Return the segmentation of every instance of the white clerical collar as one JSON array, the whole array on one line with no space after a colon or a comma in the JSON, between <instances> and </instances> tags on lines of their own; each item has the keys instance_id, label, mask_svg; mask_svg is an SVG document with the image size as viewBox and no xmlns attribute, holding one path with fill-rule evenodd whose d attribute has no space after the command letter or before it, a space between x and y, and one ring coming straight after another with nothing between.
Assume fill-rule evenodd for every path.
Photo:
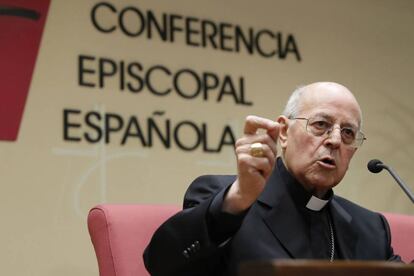
<instances>
[{"instance_id":1,"label":"white clerical collar","mask_svg":"<svg viewBox=\"0 0 414 276\"><path fill-rule=\"evenodd\" d=\"M329 201L329 199L327 200L320 199L312 195L308 202L306 206L306 208L307 208L313 211L320 211Z\"/></svg>"}]
</instances>

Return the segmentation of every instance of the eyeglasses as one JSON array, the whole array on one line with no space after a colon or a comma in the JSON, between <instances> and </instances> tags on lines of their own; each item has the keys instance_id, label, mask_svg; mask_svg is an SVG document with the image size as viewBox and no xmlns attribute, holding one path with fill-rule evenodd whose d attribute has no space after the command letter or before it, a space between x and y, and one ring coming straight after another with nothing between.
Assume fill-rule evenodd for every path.
<instances>
[{"instance_id":1,"label":"eyeglasses","mask_svg":"<svg viewBox=\"0 0 414 276\"><path fill-rule=\"evenodd\" d=\"M318 137L323 136L329 137L334 129L334 124L324 119L320 118L305 118L298 117L289 119L296 120L306 120L307 122L306 127L306 131ZM362 145L364 140L366 140L365 135L360 131L351 127L342 127L340 129L341 139L344 144L352 147L357 148Z\"/></svg>"}]
</instances>

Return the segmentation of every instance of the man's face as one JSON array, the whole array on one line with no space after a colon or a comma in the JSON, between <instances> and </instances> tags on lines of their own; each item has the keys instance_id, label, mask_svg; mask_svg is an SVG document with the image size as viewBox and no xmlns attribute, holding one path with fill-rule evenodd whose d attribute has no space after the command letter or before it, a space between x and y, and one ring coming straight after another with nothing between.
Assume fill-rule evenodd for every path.
<instances>
[{"instance_id":1,"label":"man's face","mask_svg":"<svg viewBox=\"0 0 414 276\"><path fill-rule=\"evenodd\" d=\"M281 139L281 143L284 154L284 160L288 169L305 188L317 195L322 195L328 190L338 184L344 176L348 168L349 163L356 149L343 143L341 139L340 128L345 127L353 127L358 129L360 124L360 111L359 106L352 94L344 87L340 85L332 83L316 83L308 86L306 91L302 96L299 106L299 113L297 117L322 119L334 124L334 129L329 136L316 136L306 130L306 120L291 120L287 119L287 127L285 139Z\"/></svg>"}]
</instances>

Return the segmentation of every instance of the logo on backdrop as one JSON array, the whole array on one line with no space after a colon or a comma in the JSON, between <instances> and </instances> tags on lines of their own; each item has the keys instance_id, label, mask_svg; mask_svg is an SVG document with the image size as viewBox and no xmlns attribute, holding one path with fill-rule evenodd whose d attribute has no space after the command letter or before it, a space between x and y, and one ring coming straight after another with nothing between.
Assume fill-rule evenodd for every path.
<instances>
[{"instance_id":1,"label":"logo on backdrop","mask_svg":"<svg viewBox=\"0 0 414 276\"><path fill-rule=\"evenodd\" d=\"M20 125L31 81L45 22L50 0L40 0L36 1L26 0L9 0L3 1L0 5L0 107L0 140L13 141L17 140Z\"/></svg>"}]
</instances>

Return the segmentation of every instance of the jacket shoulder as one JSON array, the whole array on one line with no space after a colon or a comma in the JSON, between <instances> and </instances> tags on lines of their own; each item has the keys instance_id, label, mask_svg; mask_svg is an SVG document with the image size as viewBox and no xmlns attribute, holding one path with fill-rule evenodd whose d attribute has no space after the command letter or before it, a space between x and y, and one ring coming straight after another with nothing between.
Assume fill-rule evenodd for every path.
<instances>
[{"instance_id":1,"label":"jacket shoulder","mask_svg":"<svg viewBox=\"0 0 414 276\"><path fill-rule=\"evenodd\" d=\"M236 180L236 175L204 175L195 179L190 185L185 194L184 198L183 207L184 209L192 207L197 205L206 200L210 198L224 189L225 189L230 185Z\"/></svg>"},{"instance_id":2,"label":"jacket shoulder","mask_svg":"<svg viewBox=\"0 0 414 276\"><path fill-rule=\"evenodd\" d=\"M357 216L371 216L378 217L380 214L377 212L368 209L356 203L344 198L340 196L335 195L334 198L340 205L342 207L348 212L352 215L357 214L359 215Z\"/></svg>"},{"instance_id":3,"label":"jacket shoulder","mask_svg":"<svg viewBox=\"0 0 414 276\"><path fill-rule=\"evenodd\" d=\"M340 196L335 195L334 198L339 205L350 215L352 216L353 223L365 225L368 223L372 223L386 227L389 225L384 225L384 220L386 224L386 222L384 217L381 213L370 210L358 204L351 201Z\"/></svg>"},{"instance_id":4,"label":"jacket shoulder","mask_svg":"<svg viewBox=\"0 0 414 276\"><path fill-rule=\"evenodd\" d=\"M356 228L365 232L371 234L379 232L385 234L385 238L390 242L390 231L388 223L384 216L381 213L370 210L355 203L349 200L339 196L335 196L334 198L339 206L341 206L352 219L352 225Z\"/></svg>"}]
</instances>

